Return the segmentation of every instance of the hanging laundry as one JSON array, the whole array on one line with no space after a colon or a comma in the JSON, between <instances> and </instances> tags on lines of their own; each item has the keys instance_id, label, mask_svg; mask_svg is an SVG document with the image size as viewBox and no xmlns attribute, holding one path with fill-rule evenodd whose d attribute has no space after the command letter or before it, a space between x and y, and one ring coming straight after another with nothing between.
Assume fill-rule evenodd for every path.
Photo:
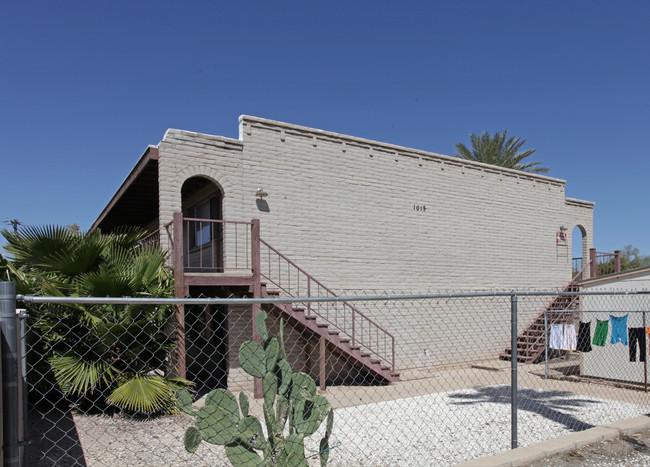
<instances>
[{"instance_id":1,"label":"hanging laundry","mask_svg":"<svg viewBox=\"0 0 650 467\"><path fill-rule=\"evenodd\" d=\"M563 345L563 339L564 335L563 330L563 324L551 324L549 347L551 349L561 350Z\"/></svg>"},{"instance_id":2,"label":"hanging laundry","mask_svg":"<svg viewBox=\"0 0 650 467\"><path fill-rule=\"evenodd\" d=\"M643 327L637 327L628 329L629 345L629 352L630 362L636 362L636 353L637 341L639 345L639 362L645 362L646 360L645 356L646 350L646 340L645 331Z\"/></svg>"},{"instance_id":3,"label":"hanging laundry","mask_svg":"<svg viewBox=\"0 0 650 467\"><path fill-rule=\"evenodd\" d=\"M610 315L610 320L612 324L612 330L610 342L611 344L615 344L619 342L624 345L628 345L627 327L627 323L628 315L621 317L617 317Z\"/></svg>"},{"instance_id":4,"label":"hanging laundry","mask_svg":"<svg viewBox=\"0 0 650 467\"><path fill-rule=\"evenodd\" d=\"M577 343L576 334L576 329L574 324L563 324L563 341L562 350L572 351L576 350Z\"/></svg>"},{"instance_id":5,"label":"hanging laundry","mask_svg":"<svg viewBox=\"0 0 650 467\"><path fill-rule=\"evenodd\" d=\"M591 331L590 327L591 325L591 321L587 322L580 322L579 327L577 341L577 351L584 352L588 352L592 351L591 340Z\"/></svg>"},{"instance_id":6,"label":"hanging laundry","mask_svg":"<svg viewBox=\"0 0 650 467\"><path fill-rule=\"evenodd\" d=\"M592 344L599 346L605 346L609 329L609 320L602 321L597 318L597 323Z\"/></svg>"}]
</instances>

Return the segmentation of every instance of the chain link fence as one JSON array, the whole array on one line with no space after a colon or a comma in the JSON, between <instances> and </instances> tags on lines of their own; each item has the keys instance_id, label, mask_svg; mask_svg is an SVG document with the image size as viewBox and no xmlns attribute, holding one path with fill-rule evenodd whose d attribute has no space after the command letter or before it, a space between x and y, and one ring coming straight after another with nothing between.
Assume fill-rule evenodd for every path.
<instances>
[{"instance_id":1,"label":"chain link fence","mask_svg":"<svg viewBox=\"0 0 650 467\"><path fill-rule=\"evenodd\" d=\"M647 390L647 327L650 323L650 296L640 293L563 294L536 291L426 294L412 295L368 291L345 297L312 299L226 299L202 297L181 300L18 297L18 305L27 308L15 321L25 323L25 333L15 346L21 363L20 344L24 344L29 413L27 438L11 441L25 447L26 465L229 465L223 447L203 442L193 455L183 448L184 431L195 421L169 403L176 388L190 386L196 408L202 407L209 392L218 387L248 394L251 414L262 417L262 399L255 399L255 379L243 370L237 353L242 343L254 337L253 317L259 307L266 311L269 335L280 336L281 326L291 371L309 374L334 409L334 424L330 441L329 465L450 465L650 412ZM343 301L393 336L395 342L378 347L373 340L336 323L344 317L323 319L310 311L328 306L331 314L344 312ZM319 465L318 433L304 442L310 464ZM177 326L179 302L182 306L183 329ZM3 322L10 316L3 307ZM517 357L512 363L514 341Z\"/></svg>"}]
</instances>

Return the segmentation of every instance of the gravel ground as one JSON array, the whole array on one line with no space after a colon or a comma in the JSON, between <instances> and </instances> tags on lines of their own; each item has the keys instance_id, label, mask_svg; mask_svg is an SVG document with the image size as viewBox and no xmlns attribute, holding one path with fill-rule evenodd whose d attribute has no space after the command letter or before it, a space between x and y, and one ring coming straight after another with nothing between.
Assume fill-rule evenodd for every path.
<instances>
[{"instance_id":1,"label":"gravel ground","mask_svg":"<svg viewBox=\"0 0 650 467\"><path fill-rule=\"evenodd\" d=\"M336 409L330 463L335 466L389 466L451 465L474 458L502 452L510 448L510 386L491 386ZM30 465L72 465L76 462L93 466L144 465L227 465L222 447L202 443L196 454L184 452L182 439L185 428L193 423L192 418L185 415L138 422L118 417L107 417L74 415L68 422L70 426L66 442L37 443L46 451L39 462ZM650 405L639 405L586 397L565 392L549 391L519 387L518 442L522 446L581 430L650 412ZM59 439L56 430L66 432L65 420L55 420L44 436L50 440ZM320 435L306 441L306 452L316 452Z\"/></svg>"}]
</instances>

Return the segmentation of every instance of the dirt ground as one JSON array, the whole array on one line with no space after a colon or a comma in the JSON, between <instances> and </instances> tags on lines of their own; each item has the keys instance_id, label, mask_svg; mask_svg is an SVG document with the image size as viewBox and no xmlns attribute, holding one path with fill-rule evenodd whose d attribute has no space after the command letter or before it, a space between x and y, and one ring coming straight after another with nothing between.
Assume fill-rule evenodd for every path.
<instances>
[{"instance_id":1,"label":"dirt ground","mask_svg":"<svg viewBox=\"0 0 650 467\"><path fill-rule=\"evenodd\" d=\"M569 452L548 457L531 464L531 467L542 467L597 466L645 466L650 467L650 428L633 435L620 437L612 440L597 443Z\"/></svg>"}]
</instances>

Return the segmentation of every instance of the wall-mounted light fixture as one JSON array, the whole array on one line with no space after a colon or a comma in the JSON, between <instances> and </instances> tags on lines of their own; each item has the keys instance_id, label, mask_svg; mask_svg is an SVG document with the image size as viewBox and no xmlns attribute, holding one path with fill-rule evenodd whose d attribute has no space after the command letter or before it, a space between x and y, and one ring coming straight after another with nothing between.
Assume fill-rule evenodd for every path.
<instances>
[{"instance_id":1,"label":"wall-mounted light fixture","mask_svg":"<svg viewBox=\"0 0 650 467\"><path fill-rule=\"evenodd\" d=\"M259 187L256 191L255 195L257 198L262 199L268 196L268 193L261 187Z\"/></svg>"},{"instance_id":2,"label":"wall-mounted light fixture","mask_svg":"<svg viewBox=\"0 0 650 467\"><path fill-rule=\"evenodd\" d=\"M567 227L563 226L565 225L560 225L560 231L563 232L567 231L568 230Z\"/></svg>"}]
</instances>

